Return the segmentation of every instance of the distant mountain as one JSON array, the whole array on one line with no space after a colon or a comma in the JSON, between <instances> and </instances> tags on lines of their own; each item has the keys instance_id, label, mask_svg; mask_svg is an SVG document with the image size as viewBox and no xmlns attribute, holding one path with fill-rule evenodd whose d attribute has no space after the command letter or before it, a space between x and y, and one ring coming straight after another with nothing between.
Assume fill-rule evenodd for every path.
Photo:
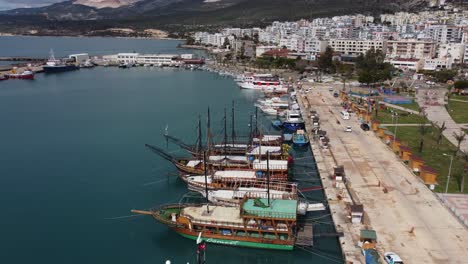
<instances>
[{"instance_id":1,"label":"distant mountain","mask_svg":"<svg viewBox=\"0 0 468 264\"><path fill-rule=\"evenodd\" d=\"M79 5L83 5L98 8L105 8L109 7L110 8L119 8L117 7L127 6L142 0L76 0L72 2L74 3L72 4Z\"/></svg>"},{"instance_id":2,"label":"distant mountain","mask_svg":"<svg viewBox=\"0 0 468 264\"><path fill-rule=\"evenodd\" d=\"M136 28L151 27L165 27L172 25L248 25L267 23L276 20L294 20L302 18L309 18L359 13L370 14L377 14L385 12L389 12L417 10L428 5L428 0L73 0L38 8L25 8L6 11L0 13L0 31L6 24L27 25L29 21L33 21L37 25L52 27L78 27L86 25L93 28L108 26L127 26ZM84 21L95 21L92 23L81 23Z\"/></svg>"}]
</instances>

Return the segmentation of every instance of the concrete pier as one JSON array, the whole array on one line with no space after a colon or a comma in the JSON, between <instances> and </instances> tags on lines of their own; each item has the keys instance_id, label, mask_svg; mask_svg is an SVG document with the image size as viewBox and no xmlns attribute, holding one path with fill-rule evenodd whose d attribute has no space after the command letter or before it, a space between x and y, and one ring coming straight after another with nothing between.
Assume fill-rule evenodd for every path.
<instances>
[{"instance_id":1,"label":"concrete pier","mask_svg":"<svg viewBox=\"0 0 468 264\"><path fill-rule=\"evenodd\" d=\"M365 263L360 251L359 238L361 229L374 229L377 233L377 241L376 248L381 256L386 252L392 251L400 255L405 263L465 263L468 258L468 231L440 201L434 193L417 177L407 168L384 142L371 131L360 130L358 118L353 113L350 120L342 120L339 114L342 109L340 99L334 98L329 89L339 91L343 84L319 84L303 87L311 90L307 93L297 92L298 99L309 135L312 139L309 110L314 110L318 112L321 122L321 129L326 131L330 141L330 149L322 149L317 141L311 146L316 160L337 232L343 232L344 236L339 239L347 263ZM352 224L347 212L348 205L363 204L364 218L363 224ZM333 168L338 165L344 165L347 185L332 178ZM352 126L352 132L345 132L345 126Z\"/></svg>"}]
</instances>

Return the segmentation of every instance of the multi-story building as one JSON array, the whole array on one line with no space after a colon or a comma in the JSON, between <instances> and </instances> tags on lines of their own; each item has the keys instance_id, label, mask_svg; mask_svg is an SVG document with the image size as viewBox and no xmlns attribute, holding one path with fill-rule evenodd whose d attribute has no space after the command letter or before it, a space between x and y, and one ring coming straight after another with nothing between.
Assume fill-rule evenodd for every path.
<instances>
[{"instance_id":1,"label":"multi-story building","mask_svg":"<svg viewBox=\"0 0 468 264\"><path fill-rule=\"evenodd\" d=\"M448 69L452 69L453 61L453 60L449 55L448 57L440 58L425 59L424 61L424 65L423 69L426 70L435 70Z\"/></svg>"},{"instance_id":2,"label":"multi-story building","mask_svg":"<svg viewBox=\"0 0 468 264\"><path fill-rule=\"evenodd\" d=\"M454 64L459 64L463 62L464 60L464 56L466 45L467 44L457 43L449 43L445 44L440 44L437 51L437 57L440 58L445 58L450 57L452 60Z\"/></svg>"},{"instance_id":3,"label":"multi-story building","mask_svg":"<svg viewBox=\"0 0 468 264\"><path fill-rule=\"evenodd\" d=\"M306 39L304 42L304 52L309 53L315 54L319 54L325 51L328 44L328 41L324 40L312 39Z\"/></svg>"},{"instance_id":4,"label":"multi-story building","mask_svg":"<svg viewBox=\"0 0 468 264\"><path fill-rule=\"evenodd\" d=\"M464 27L462 26L440 25L429 25L424 31L424 36L438 42L439 43L460 42L462 40Z\"/></svg>"},{"instance_id":5,"label":"multi-story building","mask_svg":"<svg viewBox=\"0 0 468 264\"><path fill-rule=\"evenodd\" d=\"M388 58L417 58L415 59L434 58L436 51L436 43L432 41L405 40L387 40L386 43L386 48L385 52Z\"/></svg>"},{"instance_id":6,"label":"multi-story building","mask_svg":"<svg viewBox=\"0 0 468 264\"><path fill-rule=\"evenodd\" d=\"M377 50L384 50L384 41L378 40L366 40L344 39L330 39L328 44L334 51L339 52L346 55L357 55L364 54L368 51L372 49Z\"/></svg>"}]
</instances>

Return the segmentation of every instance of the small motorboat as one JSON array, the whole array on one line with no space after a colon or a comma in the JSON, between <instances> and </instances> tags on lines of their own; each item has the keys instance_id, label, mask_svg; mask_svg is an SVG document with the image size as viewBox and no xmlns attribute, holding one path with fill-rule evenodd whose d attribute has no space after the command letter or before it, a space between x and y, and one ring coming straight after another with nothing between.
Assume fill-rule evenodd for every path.
<instances>
[{"instance_id":1,"label":"small motorboat","mask_svg":"<svg viewBox=\"0 0 468 264\"><path fill-rule=\"evenodd\" d=\"M283 141L286 142L291 142L293 138L293 134L288 133L284 133L283 136Z\"/></svg>"},{"instance_id":2,"label":"small motorboat","mask_svg":"<svg viewBox=\"0 0 468 264\"><path fill-rule=\"evenodd\" d=\"M296 133L293 134L293 139L292 137L293 144L300 147L305 146L309 144L309 139L307 135L304 130L297 130Z\"/></svg>"},{"instance_id":3,"label":"small motorboat","mask_svg":"<svg viewBox=\"0 0 468 264\"><path fill-rule=\"evenodd\" d=\"M15 71L10 74L6 75L11 79L26 79L30 80L34 79L34 72L27 70L21 73L18 73Z\"/></svg>"},{"instance_id":4,"label":"small motorboat","mask_svg":"<svg viewBox=\"0 0 468 264\"><path fill-rule=\"evenodd\" d=\"M277 115L278 113L279 112L275 109L270 107L263 107L261 108L260 108L263 113L267 115Z\"/></svg>"},{"instance_id":5,"label":"small motorboat","mask_svg":"<svg viewBox=\"0 0 468 264\"><path fill-rule=\"evenodd\" d=\"M274 128L279 130L282 129L283 125L281 120L277 119L276 120L272 120L271 123Z\"/></svg>"}]
</instances>

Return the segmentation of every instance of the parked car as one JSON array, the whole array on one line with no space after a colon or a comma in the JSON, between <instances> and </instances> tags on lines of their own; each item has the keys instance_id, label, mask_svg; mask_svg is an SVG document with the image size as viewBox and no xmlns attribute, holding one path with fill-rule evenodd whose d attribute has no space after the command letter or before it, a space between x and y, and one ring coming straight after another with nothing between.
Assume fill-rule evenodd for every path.
<instances>
[{"instance_id":1,"label":"parked car","mask_svg":"<svg viewBox=\"0 0 468 264\"><path fill-rule=\"evenodd\" d=\"M350 126L346 126L344 131L347 132L352 132L352 127Z\"/></svg>"},{"instance_id":2,"label":"parked car","mask_svg":"<svg viewBox=\"0 0 468 264\"><path fill-rule=\"evenodd\" d=\"M385 259L387 263L392 264L403 264L403 262L399 256L396 253L392 252L387 252L385 253L384 254L384 259Z\"/></svg>"},{"instance_id":3,"label":"parked car","mask_svg":"<svg viewBox=\"0 0 468 264\"><path fill-rule=\"evenodd\" d=\"M338 97L340 95L336 92L334 92L333 96L336 97Z\"/></svg>"},{"instance_id":4,"label":"parked car","mask_svg":"<svg viewBox=\"0 0 468 264\"><path fill-rule=\"evenodd\" d=\"M360 126L362 130L367 131L371 130L370 129L369 125L366 123L362 123Z\"/></svg>"}]
</instances>

